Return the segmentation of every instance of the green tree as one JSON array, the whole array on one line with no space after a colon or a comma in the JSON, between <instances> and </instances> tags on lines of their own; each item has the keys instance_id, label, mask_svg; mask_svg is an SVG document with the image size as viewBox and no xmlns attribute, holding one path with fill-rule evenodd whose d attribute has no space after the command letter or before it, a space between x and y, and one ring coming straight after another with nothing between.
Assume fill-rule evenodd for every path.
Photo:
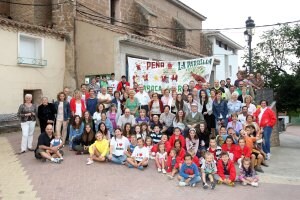
<instances>
[{"instance_id":1,"label":"green tree","mask_svg":"<svg viewBox=\"0 0 300 200\"><path fill-rule=\"evenodd\" d=\"M279 111L286 111L297 110L300 106L300 74L299 76L300 68L300 24L295 25L282 25L279 27L264 32L261 37L261 42L253 49L252 66L254 72L260 72L264 77L266 87L273 88L276 95L277 107ZM246 51L246 55L244 58L248 65L248 55Z\"/></svg>"}]
</instances>

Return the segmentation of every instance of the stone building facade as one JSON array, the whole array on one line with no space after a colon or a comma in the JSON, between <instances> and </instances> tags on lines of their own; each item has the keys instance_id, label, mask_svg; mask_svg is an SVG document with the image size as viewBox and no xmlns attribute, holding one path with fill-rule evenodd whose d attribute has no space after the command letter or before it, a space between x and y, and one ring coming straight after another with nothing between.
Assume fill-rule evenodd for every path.
<instances>
[{"instance_id":1,"label":"stone building facade","mask_svg":"<svg viewBox=\"0 0 300 200\"><path fill-rule=\"evenodd\" d=\"M6 119L14 118L12 114L17 112L19 105L24 101L24 94L29 93L33 94L33 102L39 105L42 96L47 96L49 100L56 99L57 92L62 90L65 71L65 42L66 32L59 31L51 28L51 18L49 19L49 12L44 12L45 6L41 7L44 8L34 16L35 8L31 5L22 6L18 8L18 4L0 3L0 42L1 46L0 51L0 83L5 89L5 94L0 97L0 129L2 120L1 119ZM25 4L33 3L35 1L10 1ZM6 114L4 118L1 115Z\"/></svg>"},{"instance_id":2,"label":"stone building facade","mask_svg":"<svg viewBox=\"0 0 300 200\"><path fill-rule=\"evenodd\" d=\"M64 86L68 86L74 89L84 82L85 78L90 76L115 72L118 78L126 72L127 57L137 57L157 60L174 59L186 59L211 55L211 45L205 36L199 31L188 31L184 29L196 28L201 29L202 23L206 18L178 0L66 0L10 0L9 3L0 2L0 16L23 23L35 25L66 33L65 42L66 42L65 53L66 68L64 78ZM160 29L154 27L165 27Z\"/></svg>"}]
</instances>

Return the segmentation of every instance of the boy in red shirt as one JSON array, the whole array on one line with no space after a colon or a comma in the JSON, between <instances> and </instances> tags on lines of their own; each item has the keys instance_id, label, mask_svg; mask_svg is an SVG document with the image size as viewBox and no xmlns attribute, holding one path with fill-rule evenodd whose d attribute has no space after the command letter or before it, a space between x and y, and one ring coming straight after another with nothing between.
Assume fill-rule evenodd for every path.
<instances>
[{"instance_id":1,"label":"boy in red shirt","mask_svg":"<svg viewBox=\"0 0 300 200\"><path fill-rule=\"evenodd\" d=\"M233 161L230 160L228 152L224 151L222 151L220 157L220 158L217 164L217 173L219 177L215 179L218 179L218 183L220 184L224 183L230 186L234 186L234 182L236 179L236 170Z\"/></svg>"}]
</instances>

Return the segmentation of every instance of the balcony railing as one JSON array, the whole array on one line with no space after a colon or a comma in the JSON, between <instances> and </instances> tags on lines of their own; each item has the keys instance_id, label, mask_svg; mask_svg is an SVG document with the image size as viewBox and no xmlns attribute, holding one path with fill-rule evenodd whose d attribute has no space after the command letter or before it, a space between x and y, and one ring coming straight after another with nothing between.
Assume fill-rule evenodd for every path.
<instances>
[{"instance_id":1,"label":"balcony railing","mask_svg":"<svg viewBox=\"0 0 300 200\"><path fill-rule=\"evenodd\" d=\"M19 64L24 65L39 66L47 66L47 60L32 58L18 57L17 62Z\"/></svg>"}]
</instances>

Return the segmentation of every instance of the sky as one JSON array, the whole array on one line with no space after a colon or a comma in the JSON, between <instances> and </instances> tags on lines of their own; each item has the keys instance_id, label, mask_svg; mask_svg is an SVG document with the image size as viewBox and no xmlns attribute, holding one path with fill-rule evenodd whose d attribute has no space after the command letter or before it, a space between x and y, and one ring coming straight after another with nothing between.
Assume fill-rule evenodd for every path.
<instances>
[{"instance_id":1,"label":"sky","mask_svg":"<svg viewBox=\"0 0 300 200\"><path fill-rule=\"evenodd\" d=\"M218 28L245 27L245 22L249 16L253 19L256 25L263 25L287 22L290 21L300 20L300 16L299 12L300 2L299 0L287 0L283 1L265 0L253 0L249 1L241 0L179 0L187 5L206 17L206 21L203 22L202 29ZM244 33L245 29L241 29L239 30L235 30L221 31L222 33L230 38L242 46L246 46L247 44L245 40ZM253 37L253 41L252 46L254 47L260 40L259 36L267 29L265 28L255 28L255 34ZM239 56L241 57L244 51L239 51ZM243 62L240 58L239 65L243 65Z\"/></svg>"}]
</instances>

